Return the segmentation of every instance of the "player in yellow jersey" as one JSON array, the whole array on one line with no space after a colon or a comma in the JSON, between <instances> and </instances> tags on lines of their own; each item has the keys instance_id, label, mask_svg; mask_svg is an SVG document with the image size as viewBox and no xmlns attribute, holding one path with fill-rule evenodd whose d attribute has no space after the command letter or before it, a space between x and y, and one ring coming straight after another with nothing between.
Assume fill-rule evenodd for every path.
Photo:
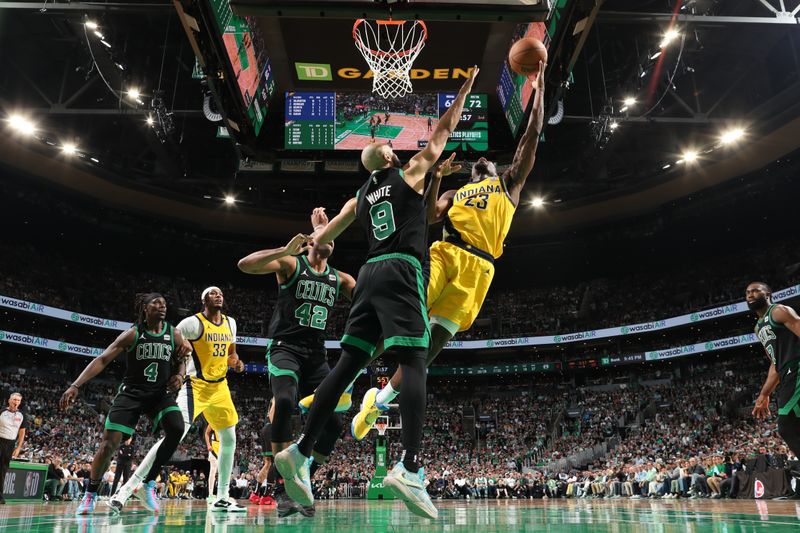
<instances>
[{"instance_id":1,"label":"player in yellow jersey","mask_svg":"<svg viewBox=\"0 0 800 533\"><path fill-rule=\"evenodd\" d=\"M431 331L431 341L427 364L431 363L456 333L469 329L480 311L494 275L494 260L502 256L504 240L508 232L526 180L533 167L544 116L544 75L540 74L535 81L536 93L533 106L526 129L519 143L511 164L499 177L495 164L481 157L473 167L470 182L457 190L448 190L437 199L441 178L460 168L451 166L453 155L435 170L428 195L428 214L429 224L444 220L444 239L434 243L430 250L430 275L427 294ZM365 394L359 413L352 419L351 432L357 440L363 439L372 427L380 413L388 409L387 404L398 395L402 381L402 373L400 367L383 389L372 388ZM544 65L540 63L540 73L544 73Z\"/></svg>"},{"instance_id":2,"label":"player in yellow jersey","mask_svg":"<svg viewBox=\"0 0 800 533\"><path fill-rule=\"evenodd\" d=\"M246 512L246 508L238 505L228 494L236 442L235 427L239 419L232 400L226 377L229 367L240 373L245 367L236 352L236 321L222 312L224 297L222 290L215 286L210 286L201 293L202 311L181 321L176 328L192 344L193 352L186 365L187 376L178 394L177 403L184 417L184 438L195 418L202 413L219 439L218 469L219 475L217 498L208 504L211 510L222 512ZM115 511L120 511L141 481L137 474L144 466L148 466L162 441L158 441L143 459L131 478L108 502Z\"/></svg>"}]
</instances>

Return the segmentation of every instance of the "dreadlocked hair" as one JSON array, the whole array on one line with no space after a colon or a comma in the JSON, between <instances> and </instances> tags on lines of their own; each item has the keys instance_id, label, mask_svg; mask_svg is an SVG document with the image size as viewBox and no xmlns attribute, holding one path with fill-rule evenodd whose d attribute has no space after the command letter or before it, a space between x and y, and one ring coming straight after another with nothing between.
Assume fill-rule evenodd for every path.
<instances>
[{"instance_id":1,"label":"dreadlocked hair","mask_svg":"<svg viewBox=\"0 0 800 533\"><path fill-rule=\"evenodd\" d=\"M135 297L135 301L134 305L136 318L136 324L146 324L146 306L152 301L157 298L162 297L161 294L154 292L148 293L137 293Z\"/></svg>"}]
</instances>

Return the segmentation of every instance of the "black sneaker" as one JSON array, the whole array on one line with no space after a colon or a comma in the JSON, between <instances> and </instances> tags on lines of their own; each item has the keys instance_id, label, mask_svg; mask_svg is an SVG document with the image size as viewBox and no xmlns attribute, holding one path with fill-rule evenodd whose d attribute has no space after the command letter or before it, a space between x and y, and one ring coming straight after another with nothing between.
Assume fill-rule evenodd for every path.
<instances>
[{"instance_id":1,"label":"black sneaker","mask_svg":"<svg viewBox=\"0 0 800 533\"><path fill-rule=\"evenodd\" d=\"M302 507L298 504L289 498L285 491L276 491L275 498L277 505L277 509L278 517L281 518L287 517L302 511Z\"/></svg>"},{"instance_id":2,"label":"black sneaker","mask_svg":"<svg viewBox=\"0 0 800 533\"><path fill-rule=\"evenodd\" d=\"M314 517L316 512L315 505L310 505L312 506L301 506L300 513L305 517Z\"/></svg>"}]
</instances>

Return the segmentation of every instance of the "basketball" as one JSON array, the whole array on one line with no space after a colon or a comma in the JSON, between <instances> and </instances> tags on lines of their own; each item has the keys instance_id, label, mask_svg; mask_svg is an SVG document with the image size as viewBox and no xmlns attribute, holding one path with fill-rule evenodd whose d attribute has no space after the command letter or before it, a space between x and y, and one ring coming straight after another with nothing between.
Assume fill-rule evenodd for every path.
<instances>
[{"instance_id":1,"label":"basketball","mask_svg":"<svg viewBox=\"0 0 800 533\"><path fill-rule=\"evenodd\" d=\"M529 76L537 72L539 68L539 61L547 63L547 50L543 43L534 37L526 37L517 41L512 47L509 53L508 59L511 69L515 72L525 76Z\"/></svg>"}]
</instances>

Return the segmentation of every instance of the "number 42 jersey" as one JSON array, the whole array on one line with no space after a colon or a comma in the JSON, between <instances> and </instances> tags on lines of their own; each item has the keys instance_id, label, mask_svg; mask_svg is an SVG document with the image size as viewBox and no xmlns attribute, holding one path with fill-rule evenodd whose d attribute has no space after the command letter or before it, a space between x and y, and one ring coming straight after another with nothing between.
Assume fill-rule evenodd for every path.
<instances>
[{"instance_id":1,"label":"number 42 jersey","mask_svg":"<svg viewBox=\"0 0 800 533\"><path fill-rule=\"evenodd\" d=\"M296 256L296 269L291 277L279 286L279 292L267 335L273 343L279 341L292 345L323 351L328 318L332 311L339 293L340 281L339 271L327 265L323 272L318 272L311 267L305 256Z\"/></svg>"}]
</instances>

